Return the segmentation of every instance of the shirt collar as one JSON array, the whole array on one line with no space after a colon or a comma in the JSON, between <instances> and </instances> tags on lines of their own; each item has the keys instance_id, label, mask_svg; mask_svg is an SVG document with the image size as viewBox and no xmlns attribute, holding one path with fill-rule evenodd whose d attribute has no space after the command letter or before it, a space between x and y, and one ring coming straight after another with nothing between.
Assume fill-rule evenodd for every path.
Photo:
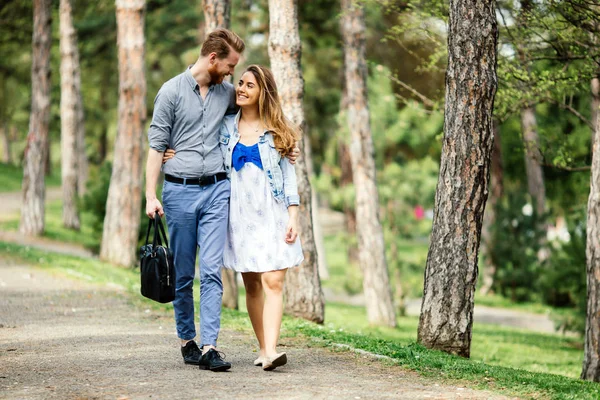
<instances>
[{"instance_id":1,"label":"shirt collar","mask_svg":"<svg viewBox=\"0 0 600 400\"><path fill-rule=\"evenodd\" d=\"M190 65L186 70L184 73L184 76L186 80L193 90L199 89L199 86L197 82L194 78L191 73L191 69L192 65Z\"/></svg>"}]
</instances>

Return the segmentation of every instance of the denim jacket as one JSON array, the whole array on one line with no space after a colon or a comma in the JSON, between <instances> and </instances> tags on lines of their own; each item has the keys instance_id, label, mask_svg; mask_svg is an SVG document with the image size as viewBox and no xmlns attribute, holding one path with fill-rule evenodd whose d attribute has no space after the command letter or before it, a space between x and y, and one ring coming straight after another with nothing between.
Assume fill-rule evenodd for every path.
<instances>
[{"instance_id":1,"label":"denim jacket","mask_svg":"<svg viewBox=\"0 0 600 400\"><path fill-rule=\"evenodd\" d=\"M263 135L259 137L258 144L263 170L268 180L271 190L276 201L285 203L286 207L294 205L299 205L299 197L297 187L297 180L294 165L292 165L287 157L282 157L275 146L273 137L271 133L266 131ZM236 115L228 115L224 117L220 132L220 144L224 159L226 172L230 177L232 166L232 155L234 147L240 141L240 136L237 128L240 112Z\"/></svg>"}]
</instances>

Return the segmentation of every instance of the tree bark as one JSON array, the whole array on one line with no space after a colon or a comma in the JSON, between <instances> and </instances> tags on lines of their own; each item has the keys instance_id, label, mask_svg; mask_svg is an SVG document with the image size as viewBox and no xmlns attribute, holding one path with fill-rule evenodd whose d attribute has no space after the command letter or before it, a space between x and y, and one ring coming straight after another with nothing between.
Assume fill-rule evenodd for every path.
<instances>
[{"instance_id":1,"label":"tree bark","mask_svg":"<svg viewBox=\"0 0 600 400\"><path fill-rule=\"evenodd\" d=\"M296 171L301 205L299 210L300 236L304 254L304 261L301 266L289 270L286 276L284 295L286 299L285 313L319 323L324 322L324 299L319 276L318 258L313 231L311 189L308 172L308 166L312 161L306 149L309 138L305 134L299 144L302 155L296 162ZM277 83L284 113L291 121L302 128L306 125L302 102L304 91L301 69L301 45L298 25L297 0L269 1L270 33L268 50L273 73Z\"/></svg>"},{"instance_id":2,"label":"tree bark","mask_svg":"<svg viewBox=\"0 0 600 400\"><path fill-rule=\"evenodd\" d=\"M210 32L217 28L224 28L229 29L230 15L230 0L203 0L204 20L204 37L207 37ZM228 308L237 310L239 306L238 302L239 292L237 280L238 275L235 271L223 268L222 271L223 295L223 306Z\"/></svg>"},{"instance_id":3,"label":"tree bark","mask_svg":"<svg viewBox=\"0 0 600 400\"><path fill-rule=\"evenodd\" d=\"M472 332L474 295L477 278L477 260L483 216L487 195L490 164L493 142L493 104L497 86L496 62L497 52L497 26L494 1L490 0L450 0L448 44L448 63L446 82L444 136L439 177L436 192L434 218L425 274L424 293L418 331L418 342L428 347L469 358Z\"/></svg>"},{"instance_id":4,"label":"tree bark","mask_svg":"<svg viewBox=\"0 0 600 400\"><path fill-rule=\"evenodd\" d=\"M382 226L379 217L379 200L377 188L373 141L371 133L367 95L367 71L365 53L366 42L364 12L362 6L353 0L342 0L342 34L344 45L348 110L348 126L351 133L350 154L356 198L356 228L358 240L359 260L363 274L363 287L369 323L393 327L396 326L396 321L385 254L385 245Z\"/></svg>"},{"instance_id":5,"label":"tree bark","mask_svg":"<svg viewBox=\"0 0 600 400\"><path fill-rule=\"evenodd\" d=\"M32 65L32 99L29 130L25 152L23 180L22 184L23 198L19 231L27 235L40 235L44 230L45 173L49 142L48 135L50 112L50 60L51 38L51 0L34 0L33 6Z\"/></svg>"},{"instance_id":6,"label":"tree bark","mask_svg":"<svg viewBox=\"0 0 600 400\"><path fill-rule=\"evenodd\" d=\"M108 133L109 125L108 121L105 117L101 123L101 129L100 136L98 142L98 149L97 164L100 165L105 161L108 155ZM110 108L108 101L108 87L104 86L100 88L99 102L99 106L102 111L104 115L108 115ZM108 71L104 69L103 74L104 76L103 81L109 81Z\"/></svg>"},{"instance_id":7,"label":"tree bark","mask_svg":"<svg viewBox=\"0 0 600 400\"><path fill-rule=\"evenodd\" d=\"M203 0L202 2L204 13L205 22L204 26L205 32L205 37L211 32L217 28L224 28L229 29L230 23L230 0Z\"/></svg>"},{"instance_id":8,"label":"tree bark","mask_svg":"<svg viewBox=\"0 0 600 400\"><path fill-rule=\"evenodd\" d=\"M140 225L142 181L142 153L144 133L144 125L146 118L146 85L144 67L144 26L145 0L116 0L118 60L119 64L119 111L117 136L115 145L113 166L106 208L100 257L104 260L124 266L131 266L135 264L138 233Z\"/></svg>"},{"instance_id":9,"label":"tree bark","mask_svg":"<svg viewBox=\"0 0 600 400\"><path fill-rule=\"evenodd\" d=\"M596 117L592 139L592 162L590 184L590 191L587 209L587 228L586 251L587 277L587 311L584 352L584 356L581 379L599 382L600 378L600 147L600 86L597 78L592 83L592 93L594 97L592 104L596 109L592 111Z\"/></svg>"},{"instance_id":10,"label":"tree bark","mask_svg":"<svg viewBox=\"0 0 600 400\"><path fill-rule=\"evenodd\" d=\"M11 150L11 144L8 127L8 125L5 121L0 128L0 135L2 142L2 146L3 150L2 155L2 162L6 164L11 164L12 162L11 153L10 148Z\"/></svg>"},{"instance_id":11,"label":"tree bark","mask_svg":"<svg viewBox=\"0 0 600 400\"><path fill-rule=\"evenodd\" d=\"M538 216L544 215L546 209L545 200L545 186L542 168L542 155L540 151L539 140L539 136L537 130L537 123L535 114L535 110L533 106L527 106L521 110L521 121L525 151L525 162L529 195L534 203L534 207Z\"/></svg>"},{"instance_id":12,"label":"tree bark","mask_svg":"<svg viewBox=\"0 0 600 400\"><path fill-rule=\"evenodd\" d=\"M599 75L593 78L591 82L592 103L591 108L591 120L593 127L593 132L596 132L598 128L598 115L600 112L600 71Z\"/></svg>"},{"instance_id":13,"label":"tree bark","mask_svg":"<svg viewBox=\"0 0 600 400\"><path fill-rule=\"evenodd\" d=\"M482 245L481 249L482 253L485 257L485 266L482 286L480 290L481 294L485 295L491 292L493 287L496 270L496 266L492 258L492 250L494 246L492 228L496 222L496 208L499 200L503 194L503 172L502 151L498 121L494 121L494 132L493 147L491 163L491 180L490 184L491 190L491 194L488 198L483 220L482 235Z\"/></svg>"},{"instance_id":14,"label":"tree bark","mask_svg":"<svg viewBox=\"0 0 600 400\"><path fill-rule=\"evenodd\" d=\"M542 167L543 159L540 149L539 136L537 130L537 120L535 114L535 104L529 104L521 109L521 123L524 147L524 151L525 163L528 187L528 192L534 204L533 205L538 216L544 216L546 209L545 185ZM517 19L517 25L522 29L526 29L529 17L533 9L534 5L531 0L520 0L520 10ZM526 43L518 43L517 47L519 59L524 69L529 70L529 64ZM522 90L530 90L526 86Z\"/></svg>"},{"instance_id":15,"label":"tree bark","mask_svg":"<svg viewBox=\"0 0 600 400\"><path fill-rule=\"evenodd\" d=\"M70 0L60 0L59 16L60 15L61 91L60 113L61 117L61 164L63 211L63 225L67 228L80 230L80 220L78 208L78 163L79 157L78 138L80 127L79 115L81 106L80 99L80 86L79 59L76 34L72 19L72 9Z\"/></svg>"},{"instance_id":16,"label":"tree bark","mask_svg":"<svg viewBox=\"0 0 600 400\"><path fill-rule=\"evenodd\" d=\"M349 147L345 138L341 137L338 140L338 155L341 172L340 183L340 187L344 187L353 184L353 177L352 164ZM350 237L356 236L356 215L354 207L344 203L344 210L346 231ZM342 82L342 92L340 102L340 112L344 117L345 121L348 117L348 110L347 87L345 76L345 61L343 61ZM358 263L358 249L353 241L348 241L348 263ZM345 52L343 58L345 59Z\"/></svg>"},{"instance_id":17,"label":"tree bark","mask_svg":"<svg viewBox=\"0 0 600 400\"><path fill-rule=\"evenodd\" d=\"M84 107L83 98L81 90L81 85L79 85L78 105L78 110L77 119L78 123L77 136L77 152L78 158L77 162L78 164L77 183L79 196L86 194L86 186L89 174L89 163L86 152L85 131L85 126ZM80 68L78 68L78 76L79 74Z\"/></svg>"}]
</instances>

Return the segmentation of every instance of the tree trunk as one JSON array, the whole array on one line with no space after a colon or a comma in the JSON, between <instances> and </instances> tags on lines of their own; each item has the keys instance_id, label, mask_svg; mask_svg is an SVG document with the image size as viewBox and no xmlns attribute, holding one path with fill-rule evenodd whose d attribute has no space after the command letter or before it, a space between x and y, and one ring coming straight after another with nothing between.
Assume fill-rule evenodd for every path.
<instances>
[{"instance_id":1,"label":"tree trunk","mask_svg":"<svg viewBox=\"0 0 600 400\"><path fill-rule=\"evenodd\" d=\"M529 106L521 109L521 121L525 151L525 162L528 187L528 191L534 204L538 216L544 215L546 207L545 202L545 187L542 166L542 157L539 144L539 136L537 130L537 123L535 114L535 110L533 106Z\"/></svg>"},{"instance_id":2,"label":"tree trunk","mask_svg":"<svg viewBox=\"0 0 600 400\"><path fill-rule=\"evenodd\" d=\"M2 162L6 164L12 164L11 153L11 144L8 127L8 125L5 121L0 128L0 135L2 142L2 146L3 150L2 155Z\"/></svg>"},{"instance_id":3,"label":"tree trunk","mask_svg":"<svg viewBox=\"0 0 600 400\"><path fill-rule=\"evenodd\" d=\"M496 66L497 26L494 0L479 0L474 3L466 0L450 0L448 44L448 65L446 78L445 114L443 146L435 202L435 211L425 274L424 293L418 331L418 342L428 347L469 358L472 332L474 295L478 272L477 260L483 216L487 194L493 139L493 105L497 84Z\"/></svg>"},{"instance_id":4,"label":"tree trunk","mask_svg":"<svg viewBox=\"0 0 600 400\"><path fill-rule=\"evenodd\" d=\"M352 0L343 0L341 22L344 45L348 110L348 126L351 133L350 154L356 198L355 204L359 259L363 275L363 287L368 319L371 324L383 325L392 327L396 326L396 321L385 254L385 245L382 226L379 217L379 199L377 190L373 143L370 126L367 96L367 71L365 53L366 31L363 7Z\"/></svg>"},{"instance_id":5,"label":"tree trunk","mask_svg":"<svg viewBox=\"0 0 600 400\"><path fill-rule=\"evenodd\" d=\"M83 97L81 91L81 87L79 84L78 107L78 121L77 138L78 170L77 179L78 193L81 197L86 191L86 186L89 174L89 163L86 152L85 131L85 125L84 110ZM79 67L77 71L81 71Z\"/></svg>"},{"instance_id":6,"label":"tree trunk","mask_svg":"<svg viewBox=\"0 0 600 400\"><path fill-rule=\"evenodd\" d=\"M63 210L63 223L66 228L80 230L80 221L78 207L78 162L79 158L78 133L80 129L79 110L81 108L80 93L79 55L78 55L76 34L72 19L72 9L70 0L60 0L60 42L61 64L60 72L61 76L61 101L60 105L61 123L61 166Z\"/></svg>"},{"instance_id":7,"label":"tree trunk","mask_svg":"<svg viewBox=\"0 0 600 400\"><path fill-rule=\"evenodd\" d=\"M491 163L491 180L490 184L491 190L491 194L488 198L483 220L482 233L482 244L481 251L485 258L485 266L482 286L480 290L481 294L485 295L491 292L494 282L496 267L492 258L492 250L494 246L492 228L496 222L496 208L499 200L503 194L503 173L502 152L500 136L500 130L498 125L498 121L494 121L494 132L493 147Z\"/></svg>"},{"instance_id":8,"label":"tree trunk","mask_svg":"<svg viewBox=\"0 0 600 400\"><path fill-rule=\"evenodd\" d=\"M344 187L353 184L353 177L352 164L349 147L345 137L340 137L338 140L338 151L339 163L341 170L340 187ZM344 210L346 230L351 239L356 235L356 214L353 206L344 203ZM344 117L344 122L348 117L347 85L345 78L345 61L343 62L342 91L340 105L340 112ZM358 263L358 249L352 240L348 240L348 263ZM345 52L344 57L345 60Z\"/></svg>"},{"instance_id":9,"label":"tree trunk","mask_svg":"<svg viewBox=\"0 0 600 400\"><path fill-rule=\"evenodd\" d=\"M315 244L312 217L311 189L308 172L308 165L312 162L306 149L308 138L305 134L299 144L302 154L296 164L296 169L300 202L299 218L300 228L300 237L304 254L304 261L301 266L288 270L283 294L286 298L285 313L319 323L324 322L324 298L319 277L318 257ZM297 8L297 0L269 1L270 33L268 50L273 73L277 83L284 113L292 122L303 128L305 123L305 117L302 103L304 91L301 69L301 44L299 34Z\"/></svg>"},{"instance_id":10,"label":"tree trunk","mask_svg":"<svg viewBox=\"0 0 600 400\"><path fill-rule=\"evenodd\" d=\"M540 149L539 136L537 130L537 123L534 104L528 104L521 109L521 123L524 147L524 152L528 189L535 210L538 216L543 216L546 210L545 197L545 186L542 167L543 158ZM517 17L517 26L522 29L526 29L534 5L531 0L520 0L520 12ZM528 70L530 62L528 59L527 47L527 39L524 34L524 43L518 43L517 48L518 58L524 69ZM531 89L524 86L522 90L527 91Z\"/></svg>"},{"instance_id":11,"label":"tree trunk","mask_svg":"<svg viewBox=\"0 0 600 400\"><path fill-rule=\"evenodd\" d=\"M600 71L599 75L593 78L591 82L592 101L591 110L591 120L593 127L593 132L596 132L598 128L598 115L600 112Z\"/></svg>"},{"instance_id":12,"label":"tree trunk","mask_svg":"<svg viewBox=\"0 0 600 400\"><path fill-rule=\"evenodd\" d=\"M597 77L592 83L592 91L594 98L592 104L596 107L594 111L595 117L592 145L592 161L590 185L590 192L588 201L587 218L586 261L587 267L587 312L583 366L581 375L581 379L599 382L600 378L600 147L600 109L599 94L600 90Z\"/></svg>"},{"instance_id":13,"label":"tree trunk","mask_svg":"<svg viewBox=\"0 0 600 400\"><path fill-rule=\"evenodd\" d=\"M211 32L217 28L224 28L229 29L230 23L230 0L203 0L202 2L204 13L205 22L204 26L205 32L205 37Z\"/></svg>"},{"instance_id":14,"label":"tree trunk","mask_svg":"<svg viewBox=\"0 0 600 400\"><path fill-rule=\"evenodd\" d=\"M107 202L100 256L103 260L125 266L135 265L138 233L140 225L142 181L142 153L146 112L146 85L144 69L144 24L145 0L116 0L118 60L119 64L119 111L117 136L115 145L113 166Z\"/></svg>"},{"instance_id":15,"label":"tree trunk","mask_svg":"<svg viewBox=\"0 0 600 400\"><path fill-rule=\"evenodd\" d=\"M109 124L107 118L103 118L101 123L100 121L101 129L100 136L98 142L98 149L97 164L100 165L105 161L108 155L108 134ZM104 115L108 115L110 110L108 102L108 92L109 88L106 86L102 86L100 89L99 102L99 106ZM104 72L104 77L103 81L105 82L109 81L109 77L106 69Z\"/></svg>"},{"instance_id":16,"label":"tree trunk","mask_svg":"<svg viewBox=\"0 0 600 400\"><path fill-rule=\"evenodd\" d=\"M224 28L229 29L230 15L230 0L203 0L204 20L204 37L207 37L210 32L217 28ZM239 292L237 280L238 275L235 271L223 268L222 271L223 295L223 306L228 308L237 310L239 306L238 302Z\"/></svg>"},{"instance_id":17,"label":"tree trunk","mask_svg":"<svg viewBox=\"0 0 600 400\"><path fill-rule=\"evenodd\" d=\"M24 170L22 186L23 196L19 231L27 235L40 235L44 230L45 170L49 144L48 136L50 113L50 60L51 38L51 0L34 0L32 50L32 100L29 129L24 158Z\"/></svg>"}]
</instances>

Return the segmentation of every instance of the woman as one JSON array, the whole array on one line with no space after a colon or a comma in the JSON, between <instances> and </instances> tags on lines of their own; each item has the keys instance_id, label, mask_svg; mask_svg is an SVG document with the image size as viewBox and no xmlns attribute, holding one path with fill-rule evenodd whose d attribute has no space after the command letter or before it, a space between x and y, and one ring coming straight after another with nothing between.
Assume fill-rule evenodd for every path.
<instances>
[{"instance_id":1,"label":"woman","mask_svg":"<svg viewBox=\"0 0 600 400\"><path fill-rule=\"evenodd\" d=\"M246 294L246 304L253 328L260 346L260 353L254 364L268 371L287 363L287 353L277 353L276 346L279 338L283 308L283 297L282 290L287 269L299 265L303 260L302 248L298 237L298 210L299 200L294 167L286 156L292 151L300 137L298 130L283 115L274 77L269 69L256 65L251 65L243 73L236 88L236 102L240 109L238 115L225 117L220 138L226 169L231 179L231 194L228 233L224 256L224 267L242 273ZM166 158L173 154L170 150Z\"/></svg>"}]
</instances>

